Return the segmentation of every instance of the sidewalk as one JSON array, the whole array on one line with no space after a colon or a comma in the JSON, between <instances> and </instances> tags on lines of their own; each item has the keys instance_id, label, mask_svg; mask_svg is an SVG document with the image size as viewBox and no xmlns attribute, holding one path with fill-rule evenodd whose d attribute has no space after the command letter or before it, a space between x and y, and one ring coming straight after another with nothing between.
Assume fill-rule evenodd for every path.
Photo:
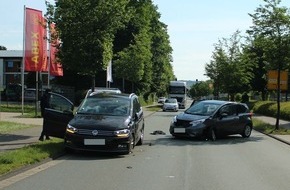
<instances>
[{"instance_id":1,"label":"sidewalk","mask_svg":"<svg viewBox=\"0 0 290 190\"><path fill-rule=\"evenodd\" d=\"M252 117L260 120L266 123L268 123L275 126L276 124L276 118L270 117L259 115L255 115ZM287 144L290 145L290 135L273 135L265 134L277 140L278 140ZM279 121L279 125L281 128L290 129L290 121L282 120L280 119Z\"/></svg>"},{"instance_id":2,"label":"sidewalk","mask_svg":"<svg viewBox=\"0 0 290 190\"><path fill-rule=\"evenodd\" d=\"M0 121L7 121L25 124L29 124L33 125L33 127L21 130L10 132L6 134L0 134L0 152L8 150L11 150L23 147L24 146L38 142L38 139L42 129L42 125L43 119L41 118L25 118L21 117L21 113L14 113L0 112ZM253 117L262 121L268 123L274 126L276 122L276 118L266 117L267 116L254 115ZM278 140L285 143L290 145L290 135L267 135ZM280 120L280 127L283 128L290 129L290 121ZM150 116L150 115L154 113L155 112L149 111L144 111L144 114L145 118Z\"/></svg>"},{"instance_id":3,"label":"sidewalk","mask_svg":"<svg viewBox=\"0 0 290 190\"><path fill-rule=\"evenodd\" d=\"M24 124L33 125L33 127L15 131L9 132L4 134L0 134L0 152L8 150L11 150L23 147L24 146L38 142L38 139L40 134L42 130L42 125L43 119L41 118L23 118L21 113L16 113L0 112L0 121L6 121Z\"/></svg>"}]
</instances>

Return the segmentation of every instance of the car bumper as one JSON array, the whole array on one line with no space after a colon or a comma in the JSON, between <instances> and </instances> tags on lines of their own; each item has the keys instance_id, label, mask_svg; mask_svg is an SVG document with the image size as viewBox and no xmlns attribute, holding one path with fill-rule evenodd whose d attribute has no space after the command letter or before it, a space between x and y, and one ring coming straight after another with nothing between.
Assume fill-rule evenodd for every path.
<instances>
[{"instance_id":1,"label":"car bumper","mask_svg":"<svg viewBox=\"0 0 290 190\"><path fill-rule=\"evenodd\" d=\"M163 107L163 111L178 111L178 108L176 107L171 106L173 107Z\"/></svg>"},{"instance_id":2,"label":"car bumper","mask_svg":"<svg viewBox=\"0 0 290 190\"><path fill-rule=\"evenodd\" d=\"M171 134L171 135L175 136L186 137L204 137L206 134L205 130L206 131L205 127L186 127L186 128L178 126L172 125L171 124L169 131Z\"/></svg>"},{"instance_id":3,"label":"car bumper","mask_svg":"<svg viewBox=\"0 0 290 190\"><path fill-rule=\"evenodd\" d=\"M75 150L85 151L104 152L127 153L129 148L130 142L130 138L128 137L101 137L103 136L97 137L88 136L73 134L66 134L65 139L65 147L68 148Z\"/></svg>"}]
</instances>

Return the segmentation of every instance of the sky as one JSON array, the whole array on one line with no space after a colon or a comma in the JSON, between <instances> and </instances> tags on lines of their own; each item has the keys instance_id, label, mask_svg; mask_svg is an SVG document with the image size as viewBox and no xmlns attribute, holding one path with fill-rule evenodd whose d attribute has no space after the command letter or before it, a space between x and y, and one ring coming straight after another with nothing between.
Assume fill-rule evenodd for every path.
<instances>
[{"instance_id":1,"label":"sky","mask_svg":"<svg viewBox=\"0 0 290 190\"><path fill-rule=\"evenodd\" d=\"M205 64L210 62L215 43L217 43L219 39L231 37L235 31L240 30L243 35L248 28L252 25L252 20L248 13L254 13L257 8L264 3L263 0L152 0L154 4L158 6L158 11L161 15L161 21L167 25L170 39L170 44L173 49L172 55L173 59L172 65L175 76L179 80L197 80L201 81L209 79L205 75ZM45 0L0 0L0 45L5 47L9 50L23 50L23 24L24 6L40 10L44 13L46 12ZM290 0L282 0L281 6L286 6L290 8ZM52 0L49 2L55 2Z\"/></svg>"}]
</instances>

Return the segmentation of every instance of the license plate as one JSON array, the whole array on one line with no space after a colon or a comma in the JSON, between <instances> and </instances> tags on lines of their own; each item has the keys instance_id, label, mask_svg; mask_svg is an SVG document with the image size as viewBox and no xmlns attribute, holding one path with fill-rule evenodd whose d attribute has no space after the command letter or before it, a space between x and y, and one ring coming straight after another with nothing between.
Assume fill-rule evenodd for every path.
<instances>
[{"instance_id":1,"label":"license plate","mask_svg":"<svg viewBox=\"0 0 290 190\"><path fill-rule=\"evenodd\" d=\"M105 145L105 139L84 139L84 145Z\"/></svg>"},{"instance_id":2,"label":"license plate","mask_svg":"<svg viewBox=\"0 0 290 190\"><path fill-rule=\"evenodd\" d=\"M174 128L174 133L185 133L185 128Z\"/></svg>"}]
</instances>

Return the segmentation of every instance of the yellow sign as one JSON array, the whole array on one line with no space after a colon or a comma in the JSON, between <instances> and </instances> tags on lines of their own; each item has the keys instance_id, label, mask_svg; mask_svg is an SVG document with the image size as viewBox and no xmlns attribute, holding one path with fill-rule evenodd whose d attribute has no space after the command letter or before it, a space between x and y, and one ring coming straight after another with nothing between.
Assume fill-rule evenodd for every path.
<instances>
[{"instance_id":1,"label":"yellow sign","mask_svg":"<svg viewBox=\"0 0 290 190\"><path fill-rule=\"evenodd\" d=\"M278 76L278 71L276 70L271 70L269 71L268 72L268 81L267 86L268 90L277 90ZM280 90L288 90L288 72L286 71L280 71Z\"/></svg>"}]
</instances>

